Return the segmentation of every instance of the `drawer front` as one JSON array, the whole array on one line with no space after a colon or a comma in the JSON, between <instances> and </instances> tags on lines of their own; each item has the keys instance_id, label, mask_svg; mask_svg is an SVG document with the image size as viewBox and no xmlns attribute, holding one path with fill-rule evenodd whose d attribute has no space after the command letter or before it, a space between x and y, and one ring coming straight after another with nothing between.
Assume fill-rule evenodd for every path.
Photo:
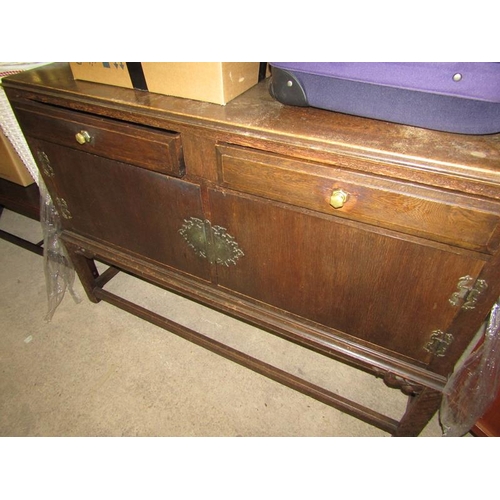
<instances>
[{"instance_id":1,"label":"drawer front","mask_svg":"<svg viewBox=\"0 0 500 500\"><path fill-rule=\"evenodd\" d=\"M490 253L498 247L498 227L500 216L500 208L496 203L436 189L317 164L232 145L218 145L218 172L220 184L224 187L327 214L358 221L473 250Z\"/></svg>"},{"instance_id":2,"label":"drawer front","mask_svg":"<svg viewBox=\"0 0 500 500\"><path fill-rule=\"evenodd\" d=\"M46 106L26 105L20 104L14 107L16 115L25 135L55 143L114 160L120 161L169 175L180 177L184 176L184 165L180 133L166 132L142 126L128 124L110 119L96 117L77 112L63 110Z\"/></svg>"}]
</instances>

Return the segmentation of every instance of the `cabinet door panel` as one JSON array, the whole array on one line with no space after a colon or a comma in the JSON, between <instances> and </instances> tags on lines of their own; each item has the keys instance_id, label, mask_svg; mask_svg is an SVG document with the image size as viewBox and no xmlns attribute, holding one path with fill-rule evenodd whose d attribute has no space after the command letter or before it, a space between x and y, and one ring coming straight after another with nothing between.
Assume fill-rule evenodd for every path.
<instances>
[{"instance_id":1,"label":"cabinet door panel","mask_svg":"<svg viewBox=\"0 0 500 500\"><path fill-rule=\"evenodd\" d=\"M447 301L456 289L458 278L467 274L476 277L483 265L482 261L460 254L371 231L327 217L316 215L254 198L212 190L211 195L213 223L223 226L234 238L245 254L233 267L219 266L217 271L219 285L330 327L427 364L432 357L424 347L428 342L433 331L446 328L458 310Z\"/></svg>"},{"instance_id":2,"label":"cabinet door panel","mask_svg":"<svg viewBox=\"0 0 500 500\"><path fill-rule=\"evenodd\" d=\"M179 231L185 219L193 216L202 217L200 186L148 170L93 155L43 141L30 139L29 144L39 159L41 150L50 162L53 174L47 181L68 210L70 218L62 218L63 227L81 234L107 242L137 254L208 280L210 276L210 270L207 262L199 259L189 251Z\"/></svg>"}]
</instances>

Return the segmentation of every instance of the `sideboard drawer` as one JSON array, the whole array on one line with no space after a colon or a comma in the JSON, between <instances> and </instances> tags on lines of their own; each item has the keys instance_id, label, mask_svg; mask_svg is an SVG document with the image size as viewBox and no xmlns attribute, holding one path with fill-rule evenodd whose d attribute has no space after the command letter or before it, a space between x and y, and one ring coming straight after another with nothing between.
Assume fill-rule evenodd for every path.
<instances>
[{"instance_id":1,"label":"sideboard drawer","mask_svg":"<svg viewBox=\"0 0 500 500\"><path fill-rule=\"evenodd\" d=\"M233 145L217 145L219 180L224 187L324 213L379 226L465 248L489 253L494 251L499 245L497 228L500 217L500 205L460 194L348 170L332 166L327 166Z\"/></svg>"},{"instance_id":2,"label":"sideboard drawer","mask_svg":"<svg viewBox=\"0 0 500 500\"><path fill-rule=\"evenodd\" d=\"M182 150L181 137L179 133L161 131L143 126L129 124L115 120L90 116L86 114L45 106L39 110L37 105L20 105L16 109L17 116L25 135L55 143L114 160L120 161L162 173L182 178L185 172Z\"/></svg>"}]
</instances>

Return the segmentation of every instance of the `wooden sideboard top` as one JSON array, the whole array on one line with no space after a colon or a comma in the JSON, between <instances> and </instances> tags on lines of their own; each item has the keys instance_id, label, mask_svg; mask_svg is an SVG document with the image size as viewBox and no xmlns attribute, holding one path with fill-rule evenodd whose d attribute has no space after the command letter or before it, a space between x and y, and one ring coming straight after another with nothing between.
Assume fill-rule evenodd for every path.
<instances>
[{"instance_id":1,"label":"wooden sideboard top","mask_svg":"<svg viewBox=\"0 0 500 500\"><path fill-rule=\"evenodd\" d=\"M4 87L37 93L37 100L42 94L44 102L57 105L66 105L84 111L103 106L111 117L113 112L133 112L143 115L190 124L197 124L236 132L244 130L245 134L314 149L319 153L336 151L344 154L409 166L418 170L474 180L500 186L500 134L477 136L440 132L347 115L318 109L287 106L280 103L271 97L268 91L268 81L263 81L229 103L225 106L83 81L74 80L68 63L56 63L5 78L3 82Z\"/></svg>"}]
</instances>

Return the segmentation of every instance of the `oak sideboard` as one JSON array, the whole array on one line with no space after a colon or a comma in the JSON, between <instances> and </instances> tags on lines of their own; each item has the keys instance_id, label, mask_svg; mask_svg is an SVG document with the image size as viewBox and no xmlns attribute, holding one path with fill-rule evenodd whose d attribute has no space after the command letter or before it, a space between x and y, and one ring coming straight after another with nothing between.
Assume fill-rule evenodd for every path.
<instances>
[{"instance_id":1,"label":"oak sideboard","mask_svg":"<svg viewBox=\"0 0 500 500\"><path fill-rule=\"evenodd\" d=\"M417 436L438 409L448 377L500 295L500 135L470 136L439 132L320 110L282 105L270 96L266 79L224 106L75 80L65 62L4 78L3 85L63 224L62 240L91 302L106 301L316 399L359 418L395 436ZM408 408L399 422L176 323L110 292L105 285L121 270L251 324L291 342L374 375L408 396ZM110 266L99 274L95 260Z\"/></svg>"}]
</instances>

